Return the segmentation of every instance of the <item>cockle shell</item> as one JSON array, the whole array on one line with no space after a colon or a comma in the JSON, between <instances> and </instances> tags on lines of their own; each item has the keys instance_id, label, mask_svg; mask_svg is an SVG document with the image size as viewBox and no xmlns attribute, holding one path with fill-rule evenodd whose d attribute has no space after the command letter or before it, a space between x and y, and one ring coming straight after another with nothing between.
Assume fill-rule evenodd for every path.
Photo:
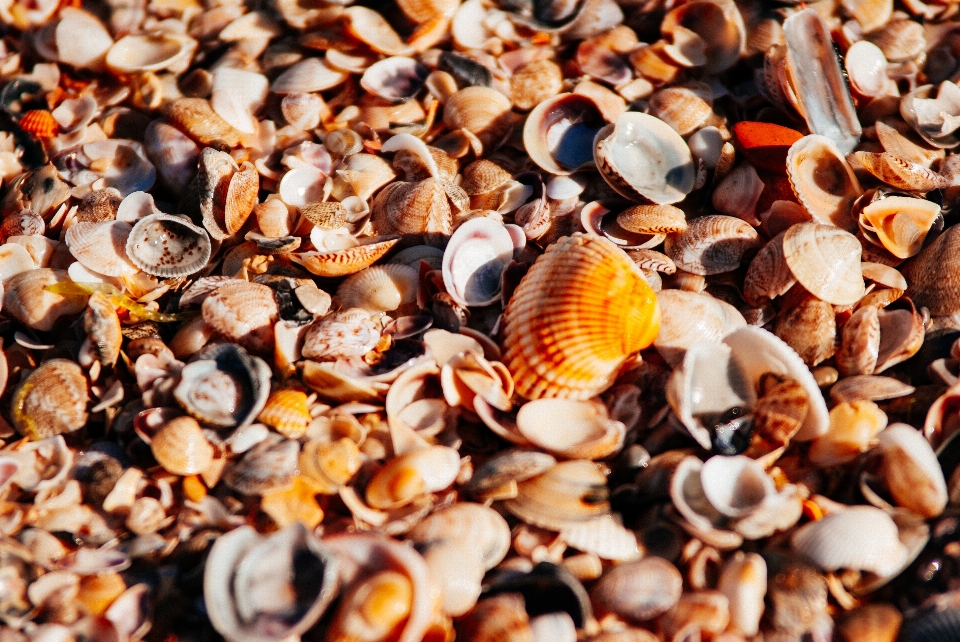
<instances>
[{"instance_id":1,"label":"cockle shell","mask_svg":"<svg viewBox=\"0 0 960 642\"><path fill-rule=\"evenodd\" d=\"M309 57L293 65L277 77L270 85L271 92L279 94L302 93L310 93L322 91L335 87L345 81L349 75L331 66L325 58L315 57Z\"/></svg>"},{"instance_id":2,"label":"cockle shell","mask_svg":"<svg viewBox=\"0 0 960 642\"><path fill-rule=\"evenodd\" d=\"M296 523L268 536L260 536L251 526L243 526L219 537L211 548L204 570L204 599L209 617L216 630L229 639L243 639L252 642L274 642L285 637L303 633L317 622L336 595L338 587L338 567L335 557L302 524Z\"/></svg>"},{"instance_id":3,"label":"cockle shell","mask_svg":"<svg viewBox=\"0 0 960 642\"><path fill-rule=\"evenodd\" d=\"M660 331L653 345L670 366L674 367L681 362L687 349L696 343L704 341L718 341L731 332L746 325L743 315L730 304L709 295L679 290L666 289L656 294L662 315Z\"/></svg>"},{"instance_id":4,"label":"cockle shell","mask_svg":"<svg viewBox=\"0 0 960 642\"><path fill-rule=\"evenodd\" d=\"M927 235L940 213L940 205L923 199L892 195L872 202L861 210L859 216L859 224L865 233L872 233L881 244L895 256L899 258L908 258L919 253Z\"/></svg>"},{"instance_id":5,"label":"cockle shell","mask_svg":"<svg viewBox=\"0 0 960 642\"><path fill-rule=\"evenodd\" d=\"M368 311L358 308L351 308L334 312L314 321L308 328L304 337L302 353L305 358L312 359L334 360L340 358L361 356L374 348L380 339L380 334Z\"/></svg>"},{"instance_id":6,"label":"cockle shell","mask_svg":"<svg viewBox=\"0 0 960 642\"><path fill-rule=\"evenodd\" d=\"M106 65L115 71L126 74L134 74L146 72L154 72L167 69L177 72L182 71L187 67L198 43L188 36L169 32L159 32L151 34L134 34L125 36L112 45L106 53Z\"/></svg>"},{"instance_id":7,"label":"cockle shell","mask_svg":"<svg viewBox=\"0 0 960 642\"><path fill-rule=\"evenodd\" d=\"M129 232L126 243L126 254L131 262L146 273L165 278L186 276L197 272L206 266L211 254L212 247L210 239L205 230L193 224L186 218L160 213L155 213L140 219Z\"/></svg>"},{"instance_id":8,"label":"cockle shell","mask_svg":"<svg viewBox=\"0 0 960 642\"><path fill-rule=\"evenodd\" d=\"M23 114L23 115L18 123L21 129L34 137L42 139L54 138L59 133L59 125L49 110L31 110Z\"/></svg>"},{"instance_id":9,"label":"cockle shell","mask_svg":"<svg viewBox=\"0 0 960 642\"><path fill-rule=\"evenodd\" d=\"M130 223L119 221L102 221L104 222L76 223L67 230L64 239L73 256L85 267L95 272L109 276L129 276L137 273L137 268L127 256L126 247L131 229Z\"/></svg>"},{"instance_id":10,"label":"cockle shell","mask_svg":"<svg viewBox=\"0 0 960 642\"><path fill-rule=\"evenodd\" d=\"M712 94L708 91L699 91L700 87L692 89L688 87L669 87L658 91L649 98L649 110L650 115L660 119L672 127L682 136L688 136L698 129L713 114L712 105Z\"/></svg>"},{"instance_id":11,"label":"cockle shell","mask_svg":"<svg viewBox=\"0 0 960 642\"><path fill-rule=\"evenodd\" d=\"M857 42L848 49L845 58L845 66L852 86L861 96L876 97L890 90L892 82L887 74L888 62L880 48L865 39Z\"/></svg>"},{"instance_id":12,"label":"cockle shell","mask_svg":"<svg viewBox=\"0 0 960 642\"><path fill-rule=\"evenodd\" d=\"M295 440L304 434L311 419L307 395L302 390L282 389L272 393L258 416L259 421L273 428L286 437Z\"/></svg>"},{"instance_id":13,"label":"cockle shell","mask_svg":"<svg viewBox=\"0 0 960 642\"><path fill-rule=\"evenodd\" d=\"M575 233L552 244L527 273L508 303L504 318L504 361L513 376L518 393L527 398L556 397L588 399L608 387L628 358L651 343L660 329L660 313L654 293L632 261L609 241Z\"/></svg>"},{"instance_id":14,"label":"cockle shell","mask_svg":"<svg viewBox=\"0 0 960 642\"><path fill-rule=\"evenodd\" d=\"M273 345L273 325L279 317L279 310L273 290L264 285L242 281L231 281L222 286L204 300L201 308L205 323L232 341L238 342L254 351L263 352Z\"/></svg>"},{"instance_id":15,"label":"cockle shell","mask_svg":"<svg viewBox=\"0 0 960 642\"><path fill-rule=\"evenodd\" d=\"M476 136L486 150L490 151L498 145L513 126L510 100L498 91L488 87L473 86L464 88L448 98L444 106L444 124L452 130L464 129Z\"/></svg>"},{"instance_id":16,"label":"cockle shell","mask_svg":"<svg viewBox=\"0 0 960 642\"><path fill-rule=\"evenodd\" d=\"M48 291L47 287L62 283L68 282L69 278L66 271L47 268L39 268L18 274L9 280L4 288L2 309L32 329L49 332L60 317L80 313L86 306L87 296L63 295Z\"/></svg>"},{"instance_id":17,"label":"cockle shell","mask_svg":"<svg viewBox=\"0 0 960 642\"><path fill-rule=\"evenodd\" d=\"M78 430L86 424L88 415L86 408L89 398L87 380L77 363L64 359L53 359L46 361L30 374L17 389L11 402L11 419L19 432L33 440L38 440Z\"/></svg>"},{"instance_id":18,"label":"cockle shell","mask_svg":"<svg viewBox=\"0 0 960 642\"><path fill-rule=\"evenodd\" d=\"M605 407L591 402L567 399L539 399L525 403L517 414L517 427L521 435L538 447L558 456L580 459L601 459L618 451L622 446L626 427L620 422L608 418Z\"/></svg>"},{"instance_id":19,"label":"cockle shell","mask_svg":"<svg viewBox=\"0 0 960 642\"><path fill-rule=\"evenodd\" d=\"M505 501L506 508L526 522L540 527L559 531L572 524L581 523L608 514L610 510L607 500L606 477L593 462L582 460L572 460L559 463L540 475L519 483L517 497Z\"/></svg>"},{"instance_id":20,"label":"cockle shell","mask_svg":"<svg viewBox=\"0 0 960 642\"><path fill-rule=\"evenodd\" d=\"M123 199L118 191L112 188L93 190L79 205L77 211L77 222L96 222L112 220L116 219L119 207Z\"/></svg>"},{"instance_id":21,"label":"cockle shell","mask_svg":"<svg viewBox=\"0 0 960 642\"><path fill-rule=\"evenodd\" d=\"M95 292L88 300L88 306L83 318L83 327L87 337L81 349L81 363L85 364L83 360L85 351L89 349L94 357L105 367L113 367L116 363L119 356L123 337L121 333L121 325L114 305L107 296L100 292Z\"/></svg>"},{"instance_id":22,"label":"cockle shell","mask_svg":"<svg viewBox=\"0 0 960 642\"><path fill-rule=\"evenodd\" d=\"M920 164L896 157L887 152L874 153L862 151L852 153L852 158L872 175L896 189L917 192L926 192L947 187L950 182L947 178Z\"/></svg>"},{"instance_id":23,"label":"cockle shell","mask_svg":"<svg viewBox=\"0 0 960 642\"><path fill-rule=\"evenodd\" d=\"M746 252L760 247L760 237L752 226L744 220L735 217L719 215L710 215L694 219L688 223L687 229L675 237L670 237L665 246L665 252L676 264L678 268L693 274L706 276L731 271L737 268Z\"/></svg>"},{"instance_id":24,"label":"cockle shell","mask_svg":"<svg viewBox=\"0 0 960 642\"><path fill-rule=\"evenodd\" d=\"M687 3L668 12L661 25L661 33L673 37L675 44L683 29L692 32L704 47L703 56L705 72L712 73L723 71L734 65L746 47L746 28L738 6L727 0L707 0Z\"/></svg>"},{"instance_id":25,"label":"cockle shell","mask_svg":"<svg viewBox=\"0 0 960 642\"><path fill-rule=\"evenodd\" d=\"M453 217L444 187L437 179L428 178L421 181L412 183L397 181L388 185L377 194L371 206L371 220L380 234L450 234L452 230Z\"/></svg>"},{"instance_id":26,"label":"cockle shell","mask_svg":"<svg viewBox=\"0 0 960 642\"><path fill-rule=\"evenodd\" d=\"M882 454L883 460L881 475L896 504L912 511L928 519L940 515L947 505L948 493L944 473L933 449L922 433L908 424L893 423L879 434L877 450Z\"/></svg>"},{"instance_id":27,"label":"cockle shell","mask_svg":"<svg viewBox=\"0 0 960 642\"><path fill-rule=\"evenodd\" d=\"M390 264L390 265L371 266L345 279L337 290L337 295L345 308L361 308L371 313L384 312L393 312L402 306L414 303L417 297L418 283L418 272L414 268L403 265Z\"/></svg>"},{"instance_id":28,"label":"cockle shell","mask_svg":"<svg viewBox=\"0 0 960 642\"><path fill-rule=\"evenodd\" d=\"M883 510L869 506L850 506L817 521L806 524L793 533L790 541L793 550L807 558L821 568L830 571L843 568L869 571L881 576L887 576L900 570L908 555L908 550L900 541L896 524Z\"/></svg>"},{"instance_id":29,"label":"cockle shell","mask_svg":"<svg viewBox=\"0 0 960 642\"><path fill-rule=\"evenodd\" d=\"M787 155L787 175L798 200L814 217L819 222L832 224L845 229L853 229L853 222L849 214L854 200L862 195L863 191L853 171L834 141L825 136L808 135L795 142L790 148Z\"/></svg>"},{"instance_id":30,"label":"cockle shell","mask_svg":"<svg viewBox=\"0 0 960 642\"><path fill-rule=\"evenodd\" d=\"M514 246L513 240L504 226L489 218L476 218L465 222L457 228L445 249L442 264L442 276L447 293L459 304L465 306L481 306L490 304L500 297L502 272L513 258Z\"/></svg>"},{"instance_id":31,"label":"cockle shell","mask_svg":"<svg viewBox=\"0 0 960 642\"><path fill-rule=\"evenodd\" d=\"M207 146L201 153L197 178L200 206L204 226L212 237L218 240L223 240L230 234L227 230L226 215L226 203L232 179L239 170L238 165L229 154Z\"/></svg>"},{"instance_id":32,"label":"cockle shell","mask_svg":"<svg viewBox=\"0 0 960 642\"><path fill-rule=\"evenodd\" d=\"M796 279L790 271L785 259L783 245L783 239L785 232L780 232L759 251L751 262L744 277L743 294L745 300L749 305L760 306L765 299L771 299L784 294L796 283Z\"/></svg>"},{"instance_id":33,"label":"cockle shell","mask_svg":"<svg viewBox=\"0 0 960 642\"><path fill-rule=\"evenodd\" d=\"M500 563L509 551L511 541L509 527L503 517L493 509L482 505L469 502L461 502L436 511L419 523L408 533L407 538L415 543L422 544L438 541L448 541L461 543L480 553L484 567L488 570Z\"/></svg>"},{"instance_id":34,"label":"cockle shell","mask_svg":"<svg viewBox=\"0 0 960 642\"><path fill-rule=\"evenodd\" d=\"M166 423L151 438L150 445L153 455L164 469L176 475L189 475L203 472L213 462L214 448L203 434L197 421L191 417L178 417Z\"/></svg>"},{"instance_id":35,"label":"cockle shell","mask_svg":"<svg viewBox=\"0 0 960 642\"><path fill-rule=\"evenodd\" d=\"M605 123L594 101L584 96L571 93L562 93L541 102L532 110L524 124L523 136L524 146L531 159L543 169L555 175L567 175L584 166L593 164L592 142L595 135Z\"/></svg>"},{"instance_id":36,"label":"cockle shell","mask_svg":"<svg viewBox=\"0 0 960 642\"><path fill-rule=\"evenodd\" d=\"M810 293L822 300L835 305L850 305L855 303L864 295L865 289L860 264L861 247L859 241L851 234L835 227L816 223L799 223L787 230L783 240L785 261L796 278Z\"/></svg>"},{"instance_id":37,"label":"cockle shell","mask_svg":"<svg viewBox=\"0 0 960 642\"><path fill-rule=\"evenodd\" d=\"M235 344L213 344L200 350L193 361L186 365L181 372L181 379L173 392L175 399L189 414L205 424L220 427L243 427L250 424L263 408L269 395L270 368L261 358L249 355L242 347Z\"/></svg>"},{"instance_id":38,"label":"cockle shell","mask_svg":"<svg viewBox=\"0 0 960 642\"><path fill-rule=\"evenodd\" d=\"M619 564L604 574L591 591L591 599L601 613L613 613L632 623L640 623L648 621L668 611L680 598L683 586L683 580L679 571L670 561L651 555L641 560Z\"/></svg>"},{"instance_id":39,"label":"cockle shell","mask_svg":"<svg viewBox=\"0 0 960 642\"><path fill-rule=\"evenodd\" d=\"M671 204L680 201L693 189L696 176L696 171L689 147L676 131L664 122L652 116L636 112L626 112L619 117L615 125L606 127L598 132L594 142L594 158L597 168L609 185L624 197L637 201L649 201L659 204Z\"/></svg>"}]
</instances>

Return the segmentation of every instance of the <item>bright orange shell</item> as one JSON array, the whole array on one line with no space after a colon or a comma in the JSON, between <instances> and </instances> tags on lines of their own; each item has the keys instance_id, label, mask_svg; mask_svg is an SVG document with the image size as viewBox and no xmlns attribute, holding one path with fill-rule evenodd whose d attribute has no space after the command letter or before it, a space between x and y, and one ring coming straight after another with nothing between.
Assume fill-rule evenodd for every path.
<instances>
[{"instance_id":1,"label":"bright orange shell","mask_svg":"<svg viewBox=\"0 0 960 642\"><path fill-rule=\"evenodd\" d=\"M264 408L260 413L258 419L265 424L275 429L288 438L298 438L305 432L311 419L307 395L300 390L282 389L274 392L269 398Z\"/></svg>"},{"instance_id":2,"label":"bright orange shell","mask_svg":"<svg viewBox=\"0 0 960 642\"><path fill-rule=\"evenodd\" d=\"M59 127L51 112L46 110L31 110L24 113L19 122L20 128L35 137L43 139L47 138L51 138L57 135Z\"/></svg>"},{"instance_id":3,"label":"bright orange shell","mask_svg":"<svg viewBox=\"0 0 960 642\"><path fill-rule=\"evenodd\" d=\"M551 397L587 399L611 386L627 359L651 344L659 332L661 318L656 296L638 269L625 253L608 240L575 233L552 244L530 269L509 301L504 317L504 361L515 380L517 392L528 399Z\"/></svg>"}]
</instances>

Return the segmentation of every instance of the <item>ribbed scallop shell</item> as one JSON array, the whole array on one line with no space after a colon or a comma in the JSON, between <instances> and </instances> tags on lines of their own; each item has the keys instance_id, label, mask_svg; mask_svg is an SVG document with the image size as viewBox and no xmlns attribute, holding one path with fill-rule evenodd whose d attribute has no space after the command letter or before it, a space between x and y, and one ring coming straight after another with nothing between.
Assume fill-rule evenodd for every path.
<instances>
[{"instance_id":1,"label":"ribbed scallop shell","mask_svg":"<svg viewBox=\"0 0 960 642\"><path fill-rule=\"evenodd\" d=\"M416 269L403 265L389 264L369 267L345 279L337 290L337 294L345 308L360 308L373 312L390 312L405 304L413 303L416 299L418 284L418 273Z\"/></svg>"},{"instance_id":2,"label":"ribbed scallop shell","mask_svg":"<svg viewBox=\"0 0 960 642\"><path fill-rule=\"evenodd\" d=\"M342 250L318 252L309 252L290 255L291 259L300 264L313 274L324 277L338 277L354 274L368 267L381 258L398 242L400 236L379 236L363 240L360 245Z\"/></svg>"},{"instance_id":3,"label":"ribbed scallop shell","mask_svg":"<svg viewBox=\"0 0 960 642\"><path fill-rule=\"evenodd\" d=\"M822 300L835 305L850 305L857 302L863 295L865 290L860 264L861 244L852 234L833 226L814 223L800 223L791 227L784 235L783 244L785 261L796 278L810 293Z\"/></svg>"},{"instance_id":4,"label":"ribbed scallop shell","mask_svg":"<svg viewBox=\"0 0 960 642\"><path fill-rule=\"evenodd\" d=\"M868 506L852 506L805 525L796 531L791 538L791 546L794 551L807 558L824 570L837 570L843 568L870 571L882 576L887 576L897 572L907 559L908 551L899 538L897 526L891 517L879 508Z\"/></svg>"},{"instance_id":5,"label":"ribbed scallop shell","mask_svg":"<svg viewBox=\"0 0 960 642\"><path fill-rule=\"evenodd\" d=\"M299 438L306 430L311 418L306 394L299 390L283 389L275 391L268 399L265 406L258 416L259 421L275 429L286 437L294 439Z\"/></svg>"},{"instance_id":6,"label":"ribbed scallop shell","mask_svg":"<svg viewBox=\"0 0 960 642\"><path fill-rule=\"evenodd\" d=\"M34 440L38 440L78 430L86 424L87 418L86 406L89 400L87 381L79 366L74 362L64 359L52 359L43 363L27 377L17 390L11 402L11 417L15 426L20 433Z\"/></svg>"},{"instance_id":7,"label":"ribbed scallop shell","mask_svg":"<svg viewBox=\"0 0 960 642\"><path fill-rule=\"evenodd\" d=\"M678 268L693 274L707 276L732 271L740 265L743 255L748 251L759 248L762 242L754 228L744 220L735 217L722 215L710 215L694 219L689 224L687 229L674 238L668 239L665 252L676 264Z\"/></svg>"},{"instance_id":8,"label":"ribbed scallop shell","mask_svg":"<svg viewBox=\"0 0 960 642\"><path fill-rule=\"evenodd\" d=\"M609 241L575 233L551 245L524 277L507 306L504 318L504 361L515 380L517 392L526 398L559 397L587 399L608 388L627 358L651 344L660 328L660 314L655 295L639 270L627 256Z\"/></svg>"},{"instance_id":9,"label":"ribbed scallop shell","mask_svg":"<svg viewBox=\"0 0 960 642\"><path fill-rule=\"evenodd\" d=\"M412 234L435 233L448 235L452 233L453 217L444 187L437 179L429 178L422 181L409 183L398 181L387 186L376 196L371 206L371 216L373 224L380 234Z\"/></svg>"},{"instance_id":10,"label":"ribbed scallop shell","mask_svg":"<svg viewBox=\"0 0 960 642\"><path fill-rule=\"evenodd\" d=\"M190 417L184 416L173 419L158 430L151 440L150 444L153 455L164 469L176 475L187 475L201 473L211 464L214 454L214 449L204 435L197 421Z\"/></svg>"},{"instance_id":11,"label":"ribbed scallop shell","mask_svg":"<svg viewBox=\"0 0 960 642\"><path fill-rule=\"evenodd\" d=\"M157 213L142 218L134 225L127 238L126 254L135 265L148 274L165 278L181 277L195 273L205 267L210 257L212 247L210 239L205 230L190 223L188 219L172 215Z\"/></svg>"},{"instance_id":12,"label":"ribbed scallop shell","mask_svg":"<svg viewBox=\"0 0 960 642\"><path fill-rule=\"evenodd\" d=\"M259 185L259 175L252 163L245 162L233 176L230 181L224 204L224 219L227 233L233 235L238 232L246 221L258 201Z\"/></svg>"},{"instance_id":13,"label":"ribbed scallop shell","mask_svg":"<svg viewBox=\"0 0 960 642\"><path fill-rule=\"evenodd\" d=\"M263 351L272 347L274 336L273 326L279 316L279 309L272 289L265 285L243 281L232 281L222 286L205 299L201 307L204 322L231 341L235 341L255 351Z\"/></svg>"},{"instance_id":14,"label":"ribbed scallop shell","mask_svg":"<svg viewBox=\"0 0 960 642\"><path fill-rule=\"evenodd\" d=\"M37 138L51 138L57 135L59 127L57 122L50 111L46 110L30 110L23 115L19 121L19 125L21 129Z\"/></svg>"},{"instance_id":15,"label":"ribbed scallop shell","mask_svg":"<svg viewBox=\"0 0 960 642\"><path fill-rule=\"evenodd\" d=\"M916 305L929 308L931 315L936 316L949 315L960 310L960 236L960 228L951 225L932 243L925 248L903 268L903 275L909 284L911 296Z\"/></svg>"},{"instance_id":16,"label":"ribbed scallop shell","mask_svg":"<svg viewBox=\"0 0 960 642\"><path fill-rule=\"evenodd\" d=\"M108 276L129 276L137 273L137 267L130 261L125 250L131 230L130 223L119 221L106 221L91 223L76 223L65 232L65 243L75 258L85 267L95 272Z\"/></svg>"},{"instance_id":17,"label":"ribbed scallop shell","mask_svg":"<svg viewBox=\"0 0 960 642\"><path fill-rule=\"evenodd\" d=\"M618 224L625 229L640 234L656 234L679 233L685 231L688 226L684 212L678 208L671 205L638 205L626 209L619 213L616 218Z\"/></svg>"}]
</instances>

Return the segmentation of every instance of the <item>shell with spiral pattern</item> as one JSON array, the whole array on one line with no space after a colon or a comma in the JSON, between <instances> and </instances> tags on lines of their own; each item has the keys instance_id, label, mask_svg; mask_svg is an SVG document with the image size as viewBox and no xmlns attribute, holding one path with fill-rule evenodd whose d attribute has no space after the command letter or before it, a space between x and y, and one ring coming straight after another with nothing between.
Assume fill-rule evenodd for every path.
<instances>
[{"instance_id":1,"label":"shell with spiral pattern","mask_svg":"<svg viewBox=\"0 0 960 642\"><path fill-rule=\"evenodd\" d=\"M607 240L575 233L551 245L528 272L511 298L504 315L504 361L515 379L517 392L527 398L557 397L587 399L606 389L614 380L630 357L651 344L659 331L660 313L655 294L628 256Z\"/></svg>"}]
</instances>

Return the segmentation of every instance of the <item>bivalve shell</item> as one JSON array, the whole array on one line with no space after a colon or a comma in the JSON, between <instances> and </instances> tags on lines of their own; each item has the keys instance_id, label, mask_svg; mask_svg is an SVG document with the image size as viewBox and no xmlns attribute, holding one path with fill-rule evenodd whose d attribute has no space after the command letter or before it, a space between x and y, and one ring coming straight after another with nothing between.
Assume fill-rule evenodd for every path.
<instances>
[{"instance_id":1,"label":"bivalve shell","mask_svg":"<svg viewBox=\"0 0 960 642\"><path fill-rule=\"evenodd\" d=\"M527 273L508 303L504 317L504 361L513 376L518 393L527 398L560 397L587 399L608 388L627 358L651 344L660 328L660 314L655 295L634 263L609 241L575 233L552 244Z\"/></svg>"},{"instance_id":2,"label":"bivalve shell","mask_svg":"<svg viewBox=\"0 0 960 642\"><path fill-rule=\"evenodd\" d=\"M677 568L667 560L652 556L641 560L619 564L605 573L591 591L591 601L601 613L613 613L630 622L636 624L648 621L668 611L679 600L683 586L682 576Z\"/></svg>"},{"instance_id":3,"label":"bivalve shell","mask_svg":"<svg viewBox=\"0 0 960 642\"><path fill-rule=\"evenodd\" d=\"M459 304L465 306L483 306L494 302L500 298L501 283L503 271L513 258L514 244L509 232L499 222L483 217L469 220L458 227L445 249L442 264L442 277L448 294Z\"/></svg>"},{"instance_id":4,"label":"bivalve shell","mask_svg":"<svg viewBox=\"0 0 960 642\"><path fill-rule=\"evenodd\" d=\"M438 541L449 541L459 543L480 553L485 570L489 570L501 562L509 551L511 542L509 526L504 518L490 507L468 502L461 502L435 512L419 523L408 533L407 538L415 543L422 544Z\"/></svg>"},{"instance_id":5,"label":"bivalve shell","mask_svg":"<svg viewBox=\"0 0 960 642\"><path fill-rule=\"evenodd\" d=\"M756 231L749 223L736 217L720 215L709 215L691 220L686 229L675 237L670 237L665 245L665 252L675 263L678 268L690 273L705 276L732 271L738 267L743 257L748 251L759 249L762 243Z\"/></svg>"},{"instance_id":6,"label":"bivalve shell","mask_svg":"<svg viewBox=\"0 0 960 642\"><path fill-rule=\"evenodd\" d=\"M242 347L235 344L213 344L202 349L193 360L183 368L179 382L173 392L175 399L191 415L201 422L218 427L243 427L250 424L263 408L269 395L270 368L261 358L249 355Z\"/></svg>"},{"instance_id":7,"label":"bivalve shell","mask_svg":"<svg viewBox=\"0 0 960 642\"><path fill-rule=\"evenodd\" d=\"M374 475L366 489L366 501L374 508L385 509L404 505L421 495L442 490L451 485L455 480L460 468L460 457L456 450L443 446L430 446L422 449L412 451L391 459Z\"/></svg>"},{"instance_id":8,"label":"bivalve shell","mask_svg":"<svg viewBox=\"0 0 960 642\"><path fill-rule=\"evenodd\" d=\"M125 36L113 44L106 53L106 65L115 71L126 74L137 74L145 72L154 72L167 69L177 72L184 70L189 63L197 46L197 41L184 35L168 32L158 32L151 34L135 34Z\"/></svg>"},{"instance_id":9,"label":"bivalve shell","mask_svg":"<svg viewBox=\"0 0 960 642\"><path fill-rule=\"evenodd\" d=\"M513 123L510 100L498 91L489 87L472 86L462 89L448 98L444 106L444 124L452 130L464 129L476 136L485 150L489 151L496 147L512 129Z\"/></svg>"},{"instance_id":10,"label":"bivalve shell","mask_svg":"<svg viewBox=\"0 0 960 642\"><path fill-rule=\"evenodd\" d=\"M238 342L255 351L263 352L272 347L274 339L273 325L279 319L279 309L272 289L264 285L239 280L226 283L205 299L201 307L204 322L221 334L233 341Z\"/></svg>"},{"instance_id":11,"label":"bivalve shell","mask_svg":"<svg viewBox=\"0 0 960 642\"><path fill-rule=\"evenodd\" d=\"M188 475L200 473L207 469L213 461L214 449L204 435L197 421L190 417L178 417L168 422L151 437L150 445L153 455L164 469L176 475Z\"/></svg>"},{"instance_id":12,"label":"bivalve shell","mask_svg":"<svg viewBox=\"0 0 960 642\"><path fill-rule=\"evenodd\" d=\"M292 260L302 265L312 274L323 277L338 277L354 274L370 266L382 257L400 240L400 236L378 236L365 239L357 245L339 250L315 251L289 255Z\"/></svg>"},{"instance_id":13,"label":"bivalve shell","mask_svg":"<svg viewBox=\"0 0 960 642\"><path fill-rule=\"evenodd\" d=\"M521 435L538 447L558 456L574 459L601 459L622 449L626 429L623 423L610 419L604 405L592 402L567 399L539 399L528 402L521 407L517 416L517 427Z\"/></svg>"},{"instance_id":14,"label":"bivalve shell","mask_svg":"<svg viewBox=\"0 0 960 642\"><path fill-rule=\"evenodd\" d=\"M791 145L787 155L787 176L799 202L820 222L832 224L845 229L852 229L850 210L854 201L864 193L850 165L835 143L825 136L807 135Z\"/></svg>"},{"instance_id":15,"label":"bivalve shell","mask_svg":"<svg viewBox=\"0 0 960 642\"><path fill-rule=\"evenodd\" d=\"M52 359L42 364L28 376L15 392L11 404L11 416L14 425L20 433L34 440L39 440L79 430L85 425L88 417L86 407L89 400L87 381L79 366L74 362L63 359Z\"/></svg>"},{"instance_id":16,"label":"bivalve shell","mask_svg":"<svg viewBox=\"0 0 960 642\"><path fill-rule=\"evenodd\" d=\"M568 175L580 168L593 164L592 142L594 137L604 124L603 118L593 100L585 96L571 93L562 93L539 103L528 116L524 125L523 136L524 146L531 159L543 169L555 175Z\"/></svg>"},{"instance_id":17,"label":"bivalve shell","mask_svg":"<svg viewBox=\"0 0 960 642\"><path fill-rule=\"evenodd\" d=\"M371 313L392 312L404 305L408 305L416 301L418 286L418 271L405 265L390 264L369 267L345 279L336 292L344 308L361 308Z\"/></svg>"},{"instance_id":18,"label":"bivalve shell","mask_svg":"<svg viewBox=\"0 0 960 642\"><path fill-rule=\"evenodd\" d=\"M97 273L109 276L130 276L137 273L138 269L127 256L126 247L132 227L129 223L121 221L103 221L105 222L76 223L65 232L65 243L75 258L85 267Z\"/></svg>"},{"instance_id":19,"label":"bivalve shell","mask_svg":"<svg viewBox=\"0 0 960 642\"><path fill-rule=\"evenodd\" d=\"M865 235L870 232L888 250L896 257L903 259L916 255L920 250L929 232L940 213L940 206L933 202L922 199L894 195L875 200L862 209L859 216L859 224Z\"/></svg>"},{"instance_id":20,"label":"bivalve shell","mask_svg":"<svg viewBox=\"0 0 960 642\"><path fill-rule=\"evenodd\" d=\"M585 522L610 513L610 507L607 497L606 477L594 463L582 460L572 460L557 464L542 474L519 483L516 497L505 501L505 506L510 512L532 525L559 531L573 524Z\"/></svg>"},{"instance_id":21,"label":"bivalve shell","mask_svg":"<svg viewBox=\"0 0 960 642\"><path fill-rule=\"evenodd\" d=\"M48 287L68 282L69 278L66 271L47 268L38 268L15 275L7 283L4 289L2 309L32 329L49 332L60 317L80 313L86 306L87 296L64 295L49 291Z\"/></svg>"},{"instance_id":22,"label":"bivalve shell","mask_svg":"<svg viewBox=\"0 0 960 642\"><path fill-rule=\"evenodd\" d=\"M193 224L186 218L162 213L155 213L140 219L129 232L126 243L126 254L137 267L148 274L165 278L176 278L196 273L205 267L210 257L212 248L210 238L205 230Z\"/></svg>"},{"instance_id":23,"label":"bivalve shell","mask_svg":"<svg viewBox=\"0 0 960 642\"><path fill-rule=\"evenodd\" d=\"M851 234L835 227L813 223L799 223L788 229L783 239L784 257L788 266L801 285L817 298L835 305L852 305L863 297L865 289L861 268L861 246L859 241Z\"/></svg>"}]
</instances>

